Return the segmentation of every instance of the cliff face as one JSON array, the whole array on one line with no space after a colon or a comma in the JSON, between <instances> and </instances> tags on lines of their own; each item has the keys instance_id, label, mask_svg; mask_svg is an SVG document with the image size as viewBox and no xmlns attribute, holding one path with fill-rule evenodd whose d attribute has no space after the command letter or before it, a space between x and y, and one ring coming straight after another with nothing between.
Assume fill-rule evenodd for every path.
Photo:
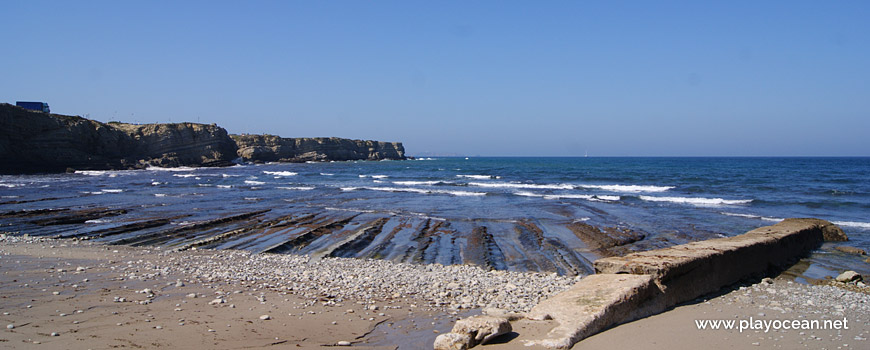
<instances>
[{"instance_id":1,"label":"cliff face","mask_svg":"<svg viewBox=\"0 0 870 350\"><path fill-rule=\"evenodd\" d=\"M227 165L236 157L235 145L224 129L216 126L189 123L138 125L113 123L107 124L79 117L35 112L7 104L0 104L0 173L62 172L68 168L97 170L143 168L151 165L168 167L192 166Z\"/></svg>"},{"instance_id":2,"label":"cliff face","mask_svg":"<svg viewBox=\"0 0 870 350\"><path fill-rule=\"evenodd\" d=\"M399 142L385 142L366 140L355 140L339 138L283 138L272 135L232 135L238 148L238 156L247 161L258 162L267 162L274 161L287 162L365 160L401 160L405 159L403 145Z\"/></svg>"},{"instance_id":3,"label":"cliff face","mask_svg":"<svg viewBox=\"0 0 870 350\"><path fill-rule=\"evenodd\" d=\"M135 148L133 153L137 155L141 163L164 167L193 166L220 166L231 165L231 160L236 158L236 145L228 135L226 130L213 124L209 125L190 123L158 124L135 125L131 124L117 124L113 123L112 126L126 133L132 140Z\"/></svg>"}]
</instances>

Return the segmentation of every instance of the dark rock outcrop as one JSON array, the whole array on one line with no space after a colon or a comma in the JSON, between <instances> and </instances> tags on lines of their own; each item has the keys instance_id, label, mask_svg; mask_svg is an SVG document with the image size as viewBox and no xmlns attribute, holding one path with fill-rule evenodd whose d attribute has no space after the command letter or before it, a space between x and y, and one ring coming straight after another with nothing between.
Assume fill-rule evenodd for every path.
<instances>
[{"instance_id":1,"label":"dark rock outcrop","mask_svg":"<svg viewBox=\"0 0 870 350\"><path fill-rule=\"evenodd\" d=\"M331 137L332 138L284 138L272 135L246 135L231 135L238 147L238 156L246 161L257 162L295 162L318 161L377 160L405 160L404 147L400 142L386 142L366 140L355 140Z\"/></svg>"},{"instance_id":2,"label":"dark rock outcrop","mask_svg":"<svg viewBox=\"0 0 870 350\"><path fill-rule=\"evenodd\" d=\"M117 123L103 123L79 117L31 111L8 104L0 104L0 173L9 174L43 172L61 172L68 169L95 170L127 169L144 168L151 165L165 167L192 166L213 166L228 165L236 156L235 144L224 129L217 126L191 123L136 125Z\"/></svg>"}]
</instances>

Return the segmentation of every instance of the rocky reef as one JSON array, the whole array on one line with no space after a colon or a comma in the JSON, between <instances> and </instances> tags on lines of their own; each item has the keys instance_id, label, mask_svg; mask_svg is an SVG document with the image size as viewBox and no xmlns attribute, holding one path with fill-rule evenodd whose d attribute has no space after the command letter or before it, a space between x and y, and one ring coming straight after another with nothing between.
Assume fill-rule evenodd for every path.
<instances>
[{"instance_id":1,"label":"rocky reef","mask_svg":"<svg viewBox=\"0 0 870 350\"><path fill-rule=\"evenodd\" d=\"M230 161L236 157L236 146L225 130L215 125L189 123L137 125L118 123L104 123L80 117L31 111L8 104L0 104L0 173L10 174L44 172L61 172L69 169L98 170L144 168L150 166L172 167L185 166L214 166L231 165Z\"/></svg>"},{"instance_id":2,"label":"rocky reef","mask_svg":"<svg viewBox=\"0 0 870 350\"><path fill-rule=\"evenodd\" d=\"M355 140L331 137L327 138L285 138L273 135L231 135L238 147L238 156L246 161L255 162L287 162L369 160L400 160L405 159L403 144L399 142L386 142L367 140Z\"/></svg>"}]
</instances>

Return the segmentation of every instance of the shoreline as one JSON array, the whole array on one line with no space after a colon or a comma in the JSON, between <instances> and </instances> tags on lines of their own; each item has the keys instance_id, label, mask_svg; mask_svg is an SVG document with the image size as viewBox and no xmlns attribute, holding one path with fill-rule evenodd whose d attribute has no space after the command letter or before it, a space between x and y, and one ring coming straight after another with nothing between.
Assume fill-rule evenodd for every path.
<instances>
[{"instance_id":1,"label":"shoreline","mask_svg":"<svg viewBox=\"0 0 870 350\"><path fill-rule=\"evenodd\" d=\"M244 251L208 250L173 251L150 247L111 246L87 241L1 235L0 240L2 294L0 323L14 326L0 337L0 342L15 348L66 341L70 348L104 348L118 346L173 347L190 348L202 342L213 348L241 348L254 343L264 346L284 343L306 347L337 345L342 341L361 346L378 325L405 322L417 323L433 340L436 335L429 323L439 322L444 331L449 331L453 321L474 311L470 306L514 306L518 312L532 307L540 298L554 294L570 286L576 279L552 274L488 271L472 266L413 265L386 261L270 254L256 255ZM393 335L379 341L388 341L402 335Z\"/></svg>"},{"instance_id":2,"label":"shoreline","mask_svg":"<svg viewBox=\"0 0 870 350\"><path fill-rule=\"evenodd\" d=\"M383 274L393 273L401 279L412 280L408 274L448 272L433 279L430 292L410 293L385 280L376 283L387 287L379 291L374 284L357 283L358 288L339 289L328 267L360 276L371 274L365 260L333 258L319 260L305 256L277 255L252 256L246 252L203 250L178 252L162 249L104 245L94 242L7 236L0 238L3 324L15 326L0 335L0 342L11 348L31 348L38 345L64 344L64 348L155 347L192 348L204 345L224 349L273 346L317 348L348 343L362 349L405 349L389 343L410 341L428 346L437 334L448 331L454 321L480 308L455 309L445 300L461 300L463 295L441 295L461 272L469 274L468 285L502 285L480 289L483 294L508 287L525 296L543 281L555 277L547 274L486 271L470 266L415 265L384 262L373 266ZM614 327L577 343L572 349L621 348L628 346L674 349L707 346L711 339L723 340L721 348L777 345L783 348L802 347L861 348L870 334L870 296L829 287L797 284L783 276L775 279L773 285L763 282L727 290L708 298L677 306L669 311ZM780 332L772 333L692 330L694 319L761 318L824 318L831 309L847 318L854 327L847 331ZM519 320L508 342L480 345L481 349L528 349L521 341L546 333L548 325ZM576 278L553 278L553 294L572 284ZM501 306L497 297L487 296L494 306ZM510 311L524 311L521 306Z\"/></svg>"}]
</instances>

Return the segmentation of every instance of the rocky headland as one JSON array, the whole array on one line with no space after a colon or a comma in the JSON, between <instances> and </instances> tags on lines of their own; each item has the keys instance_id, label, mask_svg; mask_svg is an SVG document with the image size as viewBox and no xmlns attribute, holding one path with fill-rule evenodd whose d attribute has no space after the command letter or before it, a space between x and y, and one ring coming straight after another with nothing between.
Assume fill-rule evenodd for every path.
<instances>
[{"instance_id":1,"label":"rocky headland","mask_svg":"<svg viewBox=\"0 0 870 350\"><path fill-rule=\"evenodd\" d=\"M134 169L152 166L168 167L189 166L211 166L230 165L235 156L235 144L224 129L215 125L185 123L136 125L120 123L104 123L80 117L31 111L7 104L0 104L0 173L10 174L44 172L62 172L70 169L87 170Z\"/></svg>"},{"instance_id":2,"label":"rocky headland","mask_svg":"<svg viewBox=\"0 0 870 350\"><path fill-rule=\"evenodd\" d=\"M285 138L269 135L235 135L231 138L225 129L214 124L183 123L149 124L104 123L80 117L38 112L3 103L0 107L0 173L7 174L50 172L62 172L72 170L101 170L142 169L150 166L173 167L229 166L237 158L253 162L285 162L405 159L402 143L342 139L338 138Z\"/></svg>"},{"instance_id":3,"label":"rocky headland","mask_svg":"<svg viewBox=\"0 0 870 350\"><path fill-rule=\"evenodd\" d=\"M401 142L385 142L369 140L355 140L331 137L327 138L285 138L273 135L245 135L231 135L238 147L238 156L247 161L260 163L265 162L289 162L367 160L405 160L404 148Z\"/></svg>"}]
</instances>

